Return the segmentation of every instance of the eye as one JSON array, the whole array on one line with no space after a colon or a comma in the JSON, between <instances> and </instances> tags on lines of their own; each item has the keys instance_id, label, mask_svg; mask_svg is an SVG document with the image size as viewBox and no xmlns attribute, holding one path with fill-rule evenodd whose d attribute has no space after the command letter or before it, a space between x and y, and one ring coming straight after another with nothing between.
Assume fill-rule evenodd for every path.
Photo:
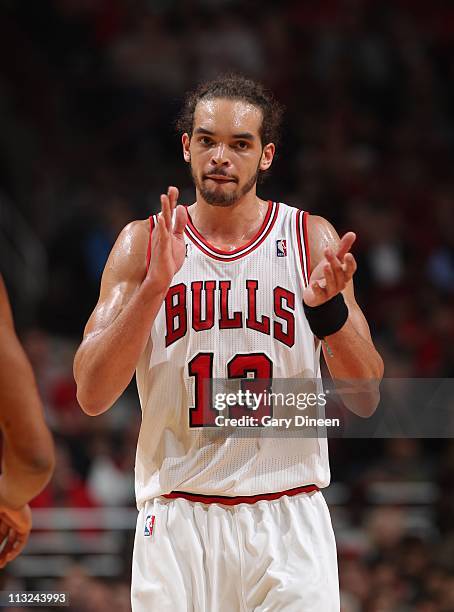
<instances>
[{"instance_id":1,"label":"eye","mask_svg":"<svg viewBox=\"0 0 454 612\"><path fill-rule=\"evenodd\" d=\"M207 136L202 136L199 140L199 142L203 145L209 146L211 144L212 140Z\"/></svg>"},{"instance_id":2,"label":"eye","mask_svg":"<svg viewBox=\"0 0 454 612\"><path fill-rule=\"evenodd\" d=\"M245 150L249 147L249 143L246 141L237 141L235 145L236 147L237 148L241 150Z\"/></svg>"}]
</instances>

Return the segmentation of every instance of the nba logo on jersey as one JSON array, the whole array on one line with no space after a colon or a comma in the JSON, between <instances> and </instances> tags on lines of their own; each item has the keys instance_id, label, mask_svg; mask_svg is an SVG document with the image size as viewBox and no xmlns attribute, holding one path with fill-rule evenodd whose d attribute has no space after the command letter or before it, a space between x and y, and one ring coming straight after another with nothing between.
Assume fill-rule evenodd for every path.
<instances>
[{"instance_id":1,"label":"nba logo on jersey","mask_svg":"<svg viewBox=\"0 0 454 612\"><path fill-rule=\"evenodd\" d=\"M280 257L286 257L287 253L287 248L286 241L285 239L281 239L276 241L277 256Z\"/></svg>"},{"instance_id":2,"label":"nba logo on jersey","mask_svg":"<svg viewBox=\"0 0 454 612\"><path fill-rule=\"evenodd\" d=\"M152 534L155 520L155 516L153 515L147 515L145 522L144 532L144 536L150 537Z\"/></svg>"}]
</instances>

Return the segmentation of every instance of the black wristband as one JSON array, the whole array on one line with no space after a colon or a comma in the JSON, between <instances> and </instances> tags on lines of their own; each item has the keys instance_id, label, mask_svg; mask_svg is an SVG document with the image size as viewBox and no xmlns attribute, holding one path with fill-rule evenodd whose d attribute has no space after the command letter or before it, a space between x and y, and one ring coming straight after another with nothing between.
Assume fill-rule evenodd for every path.
<instances>
[{"instance_id":1,"label":"black wristband","mask_svg":"<svg viewBox=\"0 0 454 612\"><path fill-rule=\"evenodd\" d=\"M348 308L343 297L342 293L339 293L326 302L318 306L310 307L303 302L304 311L310 327L314 335L320 339L335 333L341 329L345 323L348 317Z\"/></svg>"}]
</instances>

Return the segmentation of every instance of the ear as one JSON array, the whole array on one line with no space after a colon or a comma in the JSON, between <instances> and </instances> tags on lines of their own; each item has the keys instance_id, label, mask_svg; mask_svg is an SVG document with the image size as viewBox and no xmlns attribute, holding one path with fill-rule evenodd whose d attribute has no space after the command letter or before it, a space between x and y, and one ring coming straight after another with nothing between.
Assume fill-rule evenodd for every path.
<instances>
[{"instance_id":1,"label":"ear","mask_svg":"<svg viewBox=\"0 0 454 612\"><path fill-rule=\"evenodd\" d=\"M182 142L183 156L186 163L190 163L190 138L187 132L182 135Z\"/></svg>"},{"instance_id":2,"label":"ear","mask_svg":"<svg viewBox=\"0 0 454 612\"><path fill-rule=\"evenodd\" d=\"M260 170L264 171L269 169L273 161L274 156L275 152L275 147L274 143L268 143L263 149L260 164L259 166Z\"/></svg>"}]
</instances>

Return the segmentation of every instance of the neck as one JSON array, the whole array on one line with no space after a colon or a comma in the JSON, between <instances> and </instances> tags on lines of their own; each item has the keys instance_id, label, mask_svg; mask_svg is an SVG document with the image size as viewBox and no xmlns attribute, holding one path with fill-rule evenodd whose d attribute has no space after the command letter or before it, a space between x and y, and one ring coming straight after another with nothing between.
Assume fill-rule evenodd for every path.
<instances>
[{"instance_id":1,"label":"neck","mask_svg":"<svg viewBox=\"0 0 454 612\"><path fill-rule=\"evenodd\" d=\"M225 207L208 204L196 190L197 201L188 208L195 227L206 240L222 250L234 250L249 242L259 230L263 223L268 207L268 202L258 198L254 190L233 204Z\"/></svg>"}]
</instances>

